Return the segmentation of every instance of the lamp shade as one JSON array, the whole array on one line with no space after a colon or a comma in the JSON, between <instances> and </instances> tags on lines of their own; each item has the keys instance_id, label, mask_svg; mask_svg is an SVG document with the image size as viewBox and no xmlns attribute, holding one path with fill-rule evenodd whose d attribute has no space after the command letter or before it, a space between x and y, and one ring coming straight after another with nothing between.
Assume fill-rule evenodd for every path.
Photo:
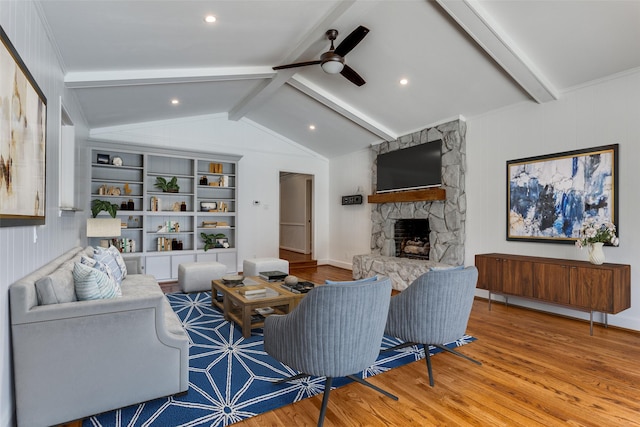
<instances>
[{"instance_id":1,"label":"lamp shade","mask_svg":"<svg viewBox=\"0 0 640 427\"><path fill-rule=\"evenodd\" d=\"M121 234L121 220L117 218L89 218L87 221L87 237L119 237Z\"/></svg>"}]
</instances>

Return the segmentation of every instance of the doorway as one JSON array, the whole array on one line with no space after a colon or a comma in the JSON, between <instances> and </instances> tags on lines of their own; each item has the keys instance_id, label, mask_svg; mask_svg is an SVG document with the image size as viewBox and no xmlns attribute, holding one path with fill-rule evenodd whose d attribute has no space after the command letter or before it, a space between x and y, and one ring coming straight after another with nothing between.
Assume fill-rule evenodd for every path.
<instances>
[{"instance_id":1,"label":"doorway","mask_svg":"<svg viewBox=\"0 0 640 427\"><path fill-rule=\"evenodd\" d=\"M313 197L314 179L313 175L290 172L280 172L280 200L279 247L281 257L290 261L306 261L313 260Z\"/></svg>"}]
</instances>

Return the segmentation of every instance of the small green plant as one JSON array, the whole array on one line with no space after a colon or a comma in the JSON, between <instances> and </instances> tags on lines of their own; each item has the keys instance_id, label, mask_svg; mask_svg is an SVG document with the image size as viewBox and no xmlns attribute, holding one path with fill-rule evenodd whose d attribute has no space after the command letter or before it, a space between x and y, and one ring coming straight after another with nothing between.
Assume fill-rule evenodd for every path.
<instances>
[{"instance_id":1,"label":"small green plant","mask_svg":"<svg viewBox=\"0 0 640 427\"><path fill-rule=\"evenodd\" d=\"M205 253L208 249L215 248L220 248L224 246L216 241L219 239L226 238L226 235L221 233L213 234L209 234L202 232L200 235L204 242L204 249Z\"/></svg>"},{"instance_id":2,"label":"small green plant","mask_svg":"<svg viewBox=\"0 0 640 427\"><path fill-rule=\"evenodd\" d=\"M178 192L180 187L179 186L177 182L177 177L173 176L170 180L167 181L164 177L157 177L156 180L155 186L161 189L165 192Z\"/></svg>"},{"instance_id":3,"label":"small green plant","mask_svg":"<svg viewBox=\"0 0 640 427\"><path fill-rule=\"evenodd\" d=\"M91 209L93 217L94 219L101 211L105 211L110 214L112 218L116 217L118 207L117 205L105 200L97 199L93 201Z\"/></svg>"}]
</instances>

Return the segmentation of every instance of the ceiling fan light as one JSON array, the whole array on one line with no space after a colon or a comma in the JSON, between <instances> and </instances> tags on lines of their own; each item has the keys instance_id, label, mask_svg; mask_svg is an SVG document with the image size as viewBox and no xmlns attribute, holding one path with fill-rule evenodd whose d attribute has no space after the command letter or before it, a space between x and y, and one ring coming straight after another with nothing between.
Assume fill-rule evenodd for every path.
<instances>
[{"instance_id":1,"label":"ceiling fan light","mask_svg":"<svg viewBox=\"0 0 640 427\"><path fill-rule=\"evenodd\" d=\"M327 73L330 74L337 74L339 73L343 70L344 66L343 62L336 60L331 60L325 62L321 64L322 69Z\"/></svg>"}]
</instances>

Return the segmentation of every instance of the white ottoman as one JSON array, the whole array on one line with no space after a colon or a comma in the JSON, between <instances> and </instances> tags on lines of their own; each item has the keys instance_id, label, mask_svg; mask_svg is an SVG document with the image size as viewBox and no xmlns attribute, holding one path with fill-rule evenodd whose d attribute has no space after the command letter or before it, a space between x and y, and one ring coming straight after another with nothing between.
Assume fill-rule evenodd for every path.
<instances>
[{"instance_id":1,"label":"white ottoman","mask_svg":"<svg viewBox=\"0 0 640 427\"><path fill-rule=\"evenodd\" d=\"M289 262L286 260L275 258L253 258L255 259L243 260L243 274L245 277L252 276L258 276L260 272L273 271L280 271L289 274Z\"/></svg>"},{"instance_id":2,"label":"white ottoman","mask_svg":"<svg viewBox=\"0 0 640 427\"><path fill-rule=\"evenodd\" d=\"M226 273L227 269L225 265L217 262L191 262L189 263L180 263L178 269L178 283L182 292L199 292L211 290L211 281L221 279Z\"/></svg>"}]
</instances>

